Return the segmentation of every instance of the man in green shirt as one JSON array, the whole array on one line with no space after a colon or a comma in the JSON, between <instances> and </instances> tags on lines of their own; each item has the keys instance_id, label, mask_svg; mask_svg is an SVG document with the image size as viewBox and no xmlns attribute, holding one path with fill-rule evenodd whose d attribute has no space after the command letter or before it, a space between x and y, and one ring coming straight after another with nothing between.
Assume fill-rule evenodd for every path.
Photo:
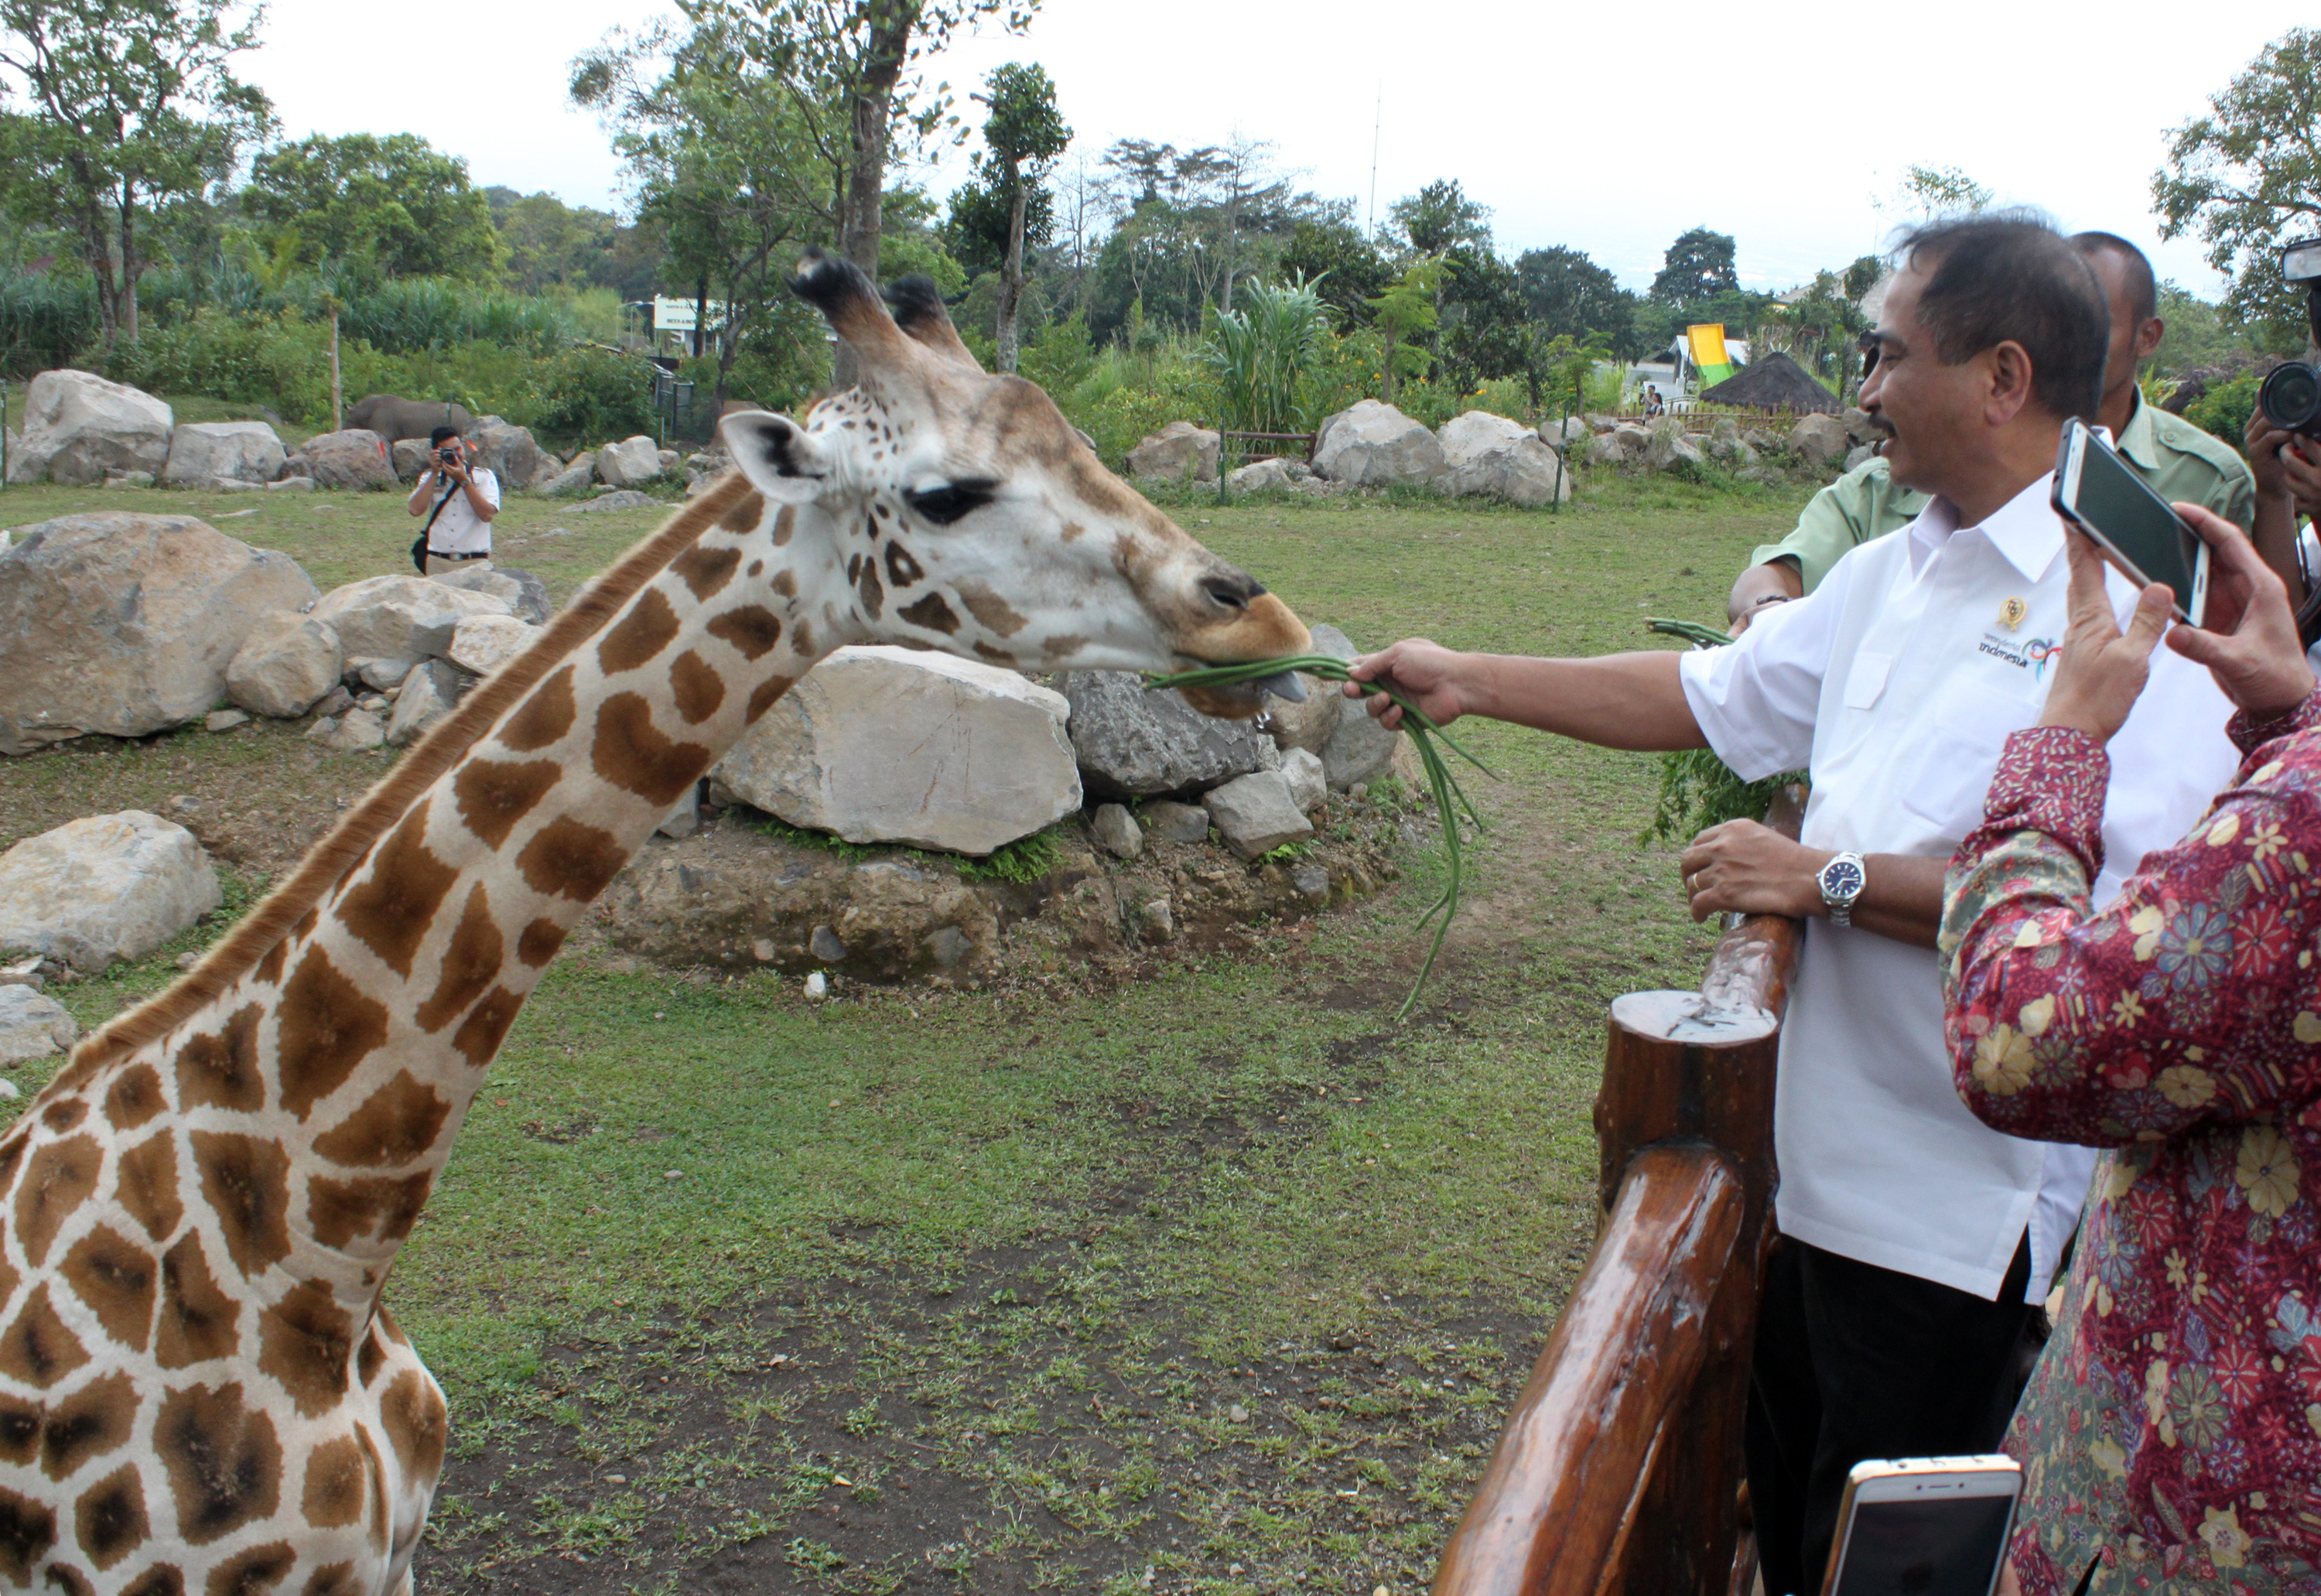
<instances>
[{"instance_id":1,"label":"man in green shirt","mask_svg":"<svg viewBox=\"0 0 2321 1596\"><path fill-rule=\"evenodd\" d=\"M2262 494L2246 461L2236 451L2185 421L2143 401L2136 381L2137 369L2160 342L2165 324L2156 313L2156 285L2147 260L2133 244L2107 233L2082 233L2071 241L2096 270L2112 308L2112 337L2098 419L2126 460L2164 499L2199 504L2253 533L2256 545L2297 596L2303 592L2294 550L2295 529L2290 500L2285 489ZM1736 635L1761 608L1809 593L1850 548L1907 525L1929 502L1927 496L1897 487L1882 457L1874 457L1816 494L1803 511L1794 532L1779 543L1758 547L1728 598L1728 621Z\"/></svg>"}]
</instances>

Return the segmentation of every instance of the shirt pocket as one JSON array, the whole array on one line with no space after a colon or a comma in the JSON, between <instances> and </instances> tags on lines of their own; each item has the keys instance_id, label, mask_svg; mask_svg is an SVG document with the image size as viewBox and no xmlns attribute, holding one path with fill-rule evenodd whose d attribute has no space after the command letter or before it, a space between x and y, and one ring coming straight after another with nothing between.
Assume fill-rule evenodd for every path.
<instances>
[{"instance_id":1,"label":"shirt pocket","mask_svg":"<svg viewBox=\"0 0 2321 1596\"><path fill-rule=\"evenodd\" d=\"M1961 841L1982 821L1985 800L2007 736L2035 723L2040 701L1994 687L1961 683L1945 691L1935 708L1928 734L1900 789L1902 807L1934 825L1940 835Z\"/></svg>"},{"instance_id":2,"label":"shirt pocket","mask_svg":"<svg viewBox=\"0 0 2321 1596\"><path fill-rule=\"evenodd\" d=\"M1874 707L1882 693L1894 661L1894 656L1861 654L1855 656L1848 670L1842 704L1848 709L1867 710Z\"/></svg>"}]
</instances>

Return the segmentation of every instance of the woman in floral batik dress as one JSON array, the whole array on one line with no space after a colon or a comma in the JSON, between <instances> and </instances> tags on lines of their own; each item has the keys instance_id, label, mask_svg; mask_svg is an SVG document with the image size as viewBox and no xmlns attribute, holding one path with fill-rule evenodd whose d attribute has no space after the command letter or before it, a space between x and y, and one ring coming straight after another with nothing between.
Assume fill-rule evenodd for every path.
<instances>
[{"instance_id":1,"label":"woman in floral batik dress","mask_svg":"<svg viewBox=\"0 0 2321 1596\"><path fill-rule=\"evenodd\" d=\"M2098 1168L2061 1318L2006 1442L2027 1470L2010 1570L2028 1596L2124 1592L2321 1593L2321 707L2281 586L2235 528L2193 506L2178 505L2214 547L2208 629L2173 628L2168 644L2209 668L2239 710L2229 729L2246 757L2238 780L2182 844L2148 855L2110 909L2090 916L2089 887L2099 870L2107 743L2142 688L2151 648L2166 625L2167 589L2148 589L2123 636L2086 540L2071 535L2072 621L2042 725L2009 738L1979 829L1952 862L1941 937L1957 1089L1979 1118L2013 1135L2112 1148Z\"/></svg>"}]
</instances>

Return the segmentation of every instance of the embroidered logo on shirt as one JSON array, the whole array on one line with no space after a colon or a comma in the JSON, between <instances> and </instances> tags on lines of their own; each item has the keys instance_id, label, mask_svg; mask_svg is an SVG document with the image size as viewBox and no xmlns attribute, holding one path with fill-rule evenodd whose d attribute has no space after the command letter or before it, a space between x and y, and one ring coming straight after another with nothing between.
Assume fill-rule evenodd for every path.
<instances>
[{"instance_id":1,"label":"embroidered logo on shirt","mask_svg":"<svg viewBox=\"0 0 2321 1596\"><path fill-rule=\"evenodd\" d=\"M2027 615L2028 606L2021 597L2010 597L2003 601L1999 608L1998 616L2000 625L2009 633L2016 630Z\"/></svg>"},{"instance_id":2,"label":"embroidered logo on shirt","mask_svg":"<svg viewBox=\"0 0 2321 1596\"><path fill-rule=\"evenodd\" d=\"M2020 669L2031 669L2035 680L2043 680L2045 664L2060 652L2060 644L2053 640L2037 638L2023 641L2009 638L1994 632L1986 632L1978 651Z\"/></svg>"}]
</instances>

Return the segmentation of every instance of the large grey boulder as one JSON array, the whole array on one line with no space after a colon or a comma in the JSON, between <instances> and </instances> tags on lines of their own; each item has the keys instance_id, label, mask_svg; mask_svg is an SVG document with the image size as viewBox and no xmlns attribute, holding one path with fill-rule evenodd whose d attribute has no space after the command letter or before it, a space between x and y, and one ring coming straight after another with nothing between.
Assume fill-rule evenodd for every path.
<instances>
[{"instance_id":1,"label":"large grey boulder","mask_svg":"<svg viewBox=\"0 0 2321 1596\"><path fill-rule=\"evenodd\" d=\"M349 660L370 658L415 660L432 652L414 634L429 627L448 627L469 616L512 614L513 605L496 594L471 591L416 575L386 575L360 580L332 590L314 605L313 616L334 627Z\"/></svg>"},{"instance_id":2,"label":"large grey boulder","mask_svg":"<svg viewBox=\"0 0 2321 1596\"><path fill-rule=\"evenodd\" d=\"M1816 413L1800 418L1789 433L1789 447L1793 456L1816 470L1827 469L1839 463L1853 445L1842 418Z\"/></svg>"},{"instance_id":3,"label":"large grey boulder","mask_svg":"<svg viewBox=\"0 0 2321 1596\"><path fill-rule=\"evenodd\" d=\"M141 810L79 819L19 843L0 856L0 952L32 952L60 960L85 973L99 972L119 961L141 959L190 926L222 902L221 883L199 842L184 827Z\"/></svg>"},{"instance_id":4,"label":"large grey boulder","mask_svg":"<svg viewBox=\"0 0 2321 1596\"><path fill-rule=\"evenodd\" d=\"M495 562L490 570L456 570L436 574L428 579L468 591L495 595L507 601L517 618L537 625L544 624L553 611L545 582L532 571Z\"/></svg>"},{"instance_id":5,"label":"large grey boulder","mask_svg":"<svg viewBox=\"0 0 2321 1596\"><path fill-rule=\"evenodd\" d=\"M1127 470L1135 477L1151 480L1214 482L1217 478L1222 434L1192 422L1180 420L1168 424L1158 433L1143 439L1126 456Z\"/></svg>"},{"instance_id":6,"label":"large grey boulder","mask_svg":"<svg viewBox=\"0 0 2321 1596\"><path fill-rule=\"evenodd\" d=\"M94 486L116 474L140 470L158 476L167 464L174 413L165 402L141 390L85 371L65 369L37 373L26 388L23 433L9 456L9 482L23 484L48 480L61 486Z\"/></svg>"},{"instance_id":7,"label":"large grey boulder","mask_svg":"<svg viewBox=\"0 0 2321 1596\"><path fill-rule=\"evenodd\" d=\"M394 486L396 479L386 438L364 429L349 429L311 437L302 448L305 474L312 477L319 488L340 490L385 488Z\"/></svg>"},{"instance_id":8,"label":"large grey boulder","mask_svg":"<svg viewBox=\"0 0 2321 1596\"><path fill-rule=\"evenodd\" d=\"M565 497L576 496L586 491L595 481L594 456L584 454L573 464L533 485L532 491L545 497Z\"/></svg>"},{"instance_id":9,"label":"large grey boulder","mask_svg":"<svg viewBox=\"0 0 2321 1596\"><path fill-rule=\"evenodd\" d=\"M390 446L391 463L396 477L401 481L414 482L429 465L430 444L425 438L395 440Z\"/></svg>"},{"instance_id":10,"label":"large grey boulder","mask_svg":"<svg viewBox=\"0 0 2321 1596\"><path fill-rule=\"evenodd\" d=\"M184 424L171 433L165 467L159 479L163 485L182 488L210 488L223 481L260 486L274 480L287 460L286 450L271 426L261 421Z\"/></svg>"},{"instance_id":11,"label":"large grey boulder","mask_svg":"<svg viewBox=\"0 0 2321 1596\"><path fill-rule=\"evenodd\" d=\"M0 557L0 754L23 754L40 745L94 732L133 738L205 716L226 697L225 671L259 617L313 603L314 586L288 555L250 548L196 518L105 512L65 516L17 530L15 545Z\"/></svg>"},{"instance_id":12,"label":"large grey boulder","mask_svg":"<svg viewBox=\"0 0 2321 1596\"><path fill-rule=\"evenodd\" d=\"M441 661L430 661L408 670L397 689L383 732L386 743L403 747L416 741L453 711L459 697L461 678L454 668Z\"/></svg>"},{"instance_id":13,"label":"large grey boulder","mask_svg":"<svg viewBox=\"0 0 2321 1596\"><path fill-rule=\"evenodd\" d=\"M1325 804L1328 795L1325 768L1318 755L1303 749L1293 749L1285 752L1280 772L1288 788L1293 801L1301 812L1310 813Z\"/></svg>"},{"instance_id":14,"label":"large grey boulder","mask_svg":"<svg viewBox=\"0 0 2321 1596\"><path fill-rule=\"evenodd\" d=\"M478 678L489 675L524 652L540 634L542 628L511 616L479 615L464 617L456 623L442 657L460 670Z\"/></svg>"},{"instance_id":15,"label":"large grey boulder","mask_svg":"<svg viewBox=\"0 0 2321 1596\"><path fill-rule=\"evenodd\" d=\"M528 429L514 425L494 415L479 418L469 436L478 447L477 463L493 471L505 490L528 488L561 471L561 461L539 445Z\"/></svg>"},{"instance_id":16,"label":"large grey boulder","mask_svg":"<svg viewBox=\"0 0 2321 1596\"><path fill-rule=\"evenodd\" d=\"M1313 467L1323 478L1360 487L1431 482L1449 469L1440 442L1427 429L1398 409L1376 399L1366 399L1325 419L1319 432Z\"/></svg>"},{"instance_id":17,"label":"large grey boulder","mask_svg":"<svg viewBox=\"0 0 2321 1596\"><path fill-rule=\"evenodd\" d=\"M227 693L235 705L254 714L286 719L303 715L340 683L345 656L336 630L328 623L295 611L280 611L256 620L224 672Z\"/></svg>"},{"instance_id":18,"label":"large grey boulder","mask_svg":"<svg viewBox=\"0 0 2321 1596\"><path fill-rule=\"evenodd\" d=\"M1479 410L1470 410L1453 418L1439 430L1437 436L1446 466L1452 470L1479 462L1481 459L1525 437L1537 437L1534 430L1508 418Z\"/></svg>"},{"instance_id":19,"label":"large grey boulder","mask_svg":"<svg viewBox=\"0 0 2321 1596\"><path fill-rule=\"evenodd\" d=\"M1570 499L1573 486L1561 456L1531 432L1525 431L1505 443L1490 449L1457 466L1435 480L1437 489L1448 497L1489 497L1526 508L1534 508Z\"/></svg>"},{"instance_id":20,"label":"large grey boulder","mask_svg":"<svg viewBox=\"0 0 2321 1596\"><path fill-rule=\"evenodd\" d=\"M1272 849L1313 836L1315 829L1298 806L1288 781L1279 771L1263 771L1246 775L1212 789L1203 798L1203 805L1222 837L1234 853L1245 860L1256 859Z\"/></svg>"},{"instance_id":21,"label":"large grey boulder","mask_svg":"<svg viewBox=\"0 0 2321 1596\"><path fill-rule=\"evenodd\" d=\"M603 481L616 488L635 488L657 479L661 473L659 444L650 437L638 434L616 443L608 443L596 452L595 470Z\"/></svg>"},{"instance_id":22,"label":"large grey boulder","mask_svg":"<svg viewBox=\"0 0 2321 1596\"><path fill-rule=\"evenodd\" d=\"M576 513L611 512L653 506L657 502L650 495L633 489L621 489L602 495L571 506Z\"/></svg>"},{"instance_id":23,"label":"large grey boulder","mask_svg":"<svg viewBox=\"0 0 2321 1596\"><path fill-rule=\"evenodd\" d=\"M70 1047L79 1035L77 1025L60 1003L28 985L0 986L0 1066L50 1056Z\"/></svg>"},{"instance_id":24,"label":"large grey boulder","mask_svg":"<svg viewBox=\"0 0 2321 1596\"><path fill-rule=\"evenodd\" d=\"M1196 790L1256 771L1277 769L1280 758L1274 743L1254 720L1216 720L1197 712L1176 691L1147 689L1137 673L1087 670L1068 673L1061 687L1070 707L1070 743L1088 788L1106 797L1146 797Z\"/></svg>"},{"instance_id":25,"label":"large grey boulder","mask_svg":"<svg viewBox=\"0 0 2321 1596\"><path fill-rule=\"evenodd\" d=\"M841 648L816 665L722 760L712 774L732 795L796 825L832 833L855 843L890 842L979 856L1037 831L1080 807L1083 791L1064 725L1069 707L1062 696L1013 671L944 655L886 646Z\"/></svg>"},{"instance_id":26,"label":"large grey boulder","mask_svg":"<svg viewBox=\"0 0 2321 1596\"><path fill-rule=\"evenodd\" d=\"M1282 459L1270 458L1254 461L1228 472L1225 479L1226 487L1233 494L1244 494L1264 490L1286 490L1294 487L1297 479Z\"/></svg>"},{"instance_id":27,"label":"large grey boulder","mask_svg":"<svg viewBox=\"0 0 2321 1596\"><path fill-rule=\"evenodd\" d=\"M1341 710L1328 739L1318 748L1328 788L1343 792L1358 783L1370 781L1391 771L1398 745L1405 742L1402 733L1388 730L1368 713L1366 703L1340 696ZM1342 630L1326 624L1311 627L1315 652L1347 660L1356 658L1360 652Z\"/></svg>"},{"instance_id":28,"label":"large grey boulder","mask_svg":"<svg viewBox=\"0 0 2321 1596\"><path fill-rule=\"evenodd\" d=\"M1661 471L1679 471L1700 466L1706 462L1702 451L1685 433L1679 419L1670 417L1655 422L1644 454L1644 462L1651 470Z\"/></svg>"}]
</instances>

